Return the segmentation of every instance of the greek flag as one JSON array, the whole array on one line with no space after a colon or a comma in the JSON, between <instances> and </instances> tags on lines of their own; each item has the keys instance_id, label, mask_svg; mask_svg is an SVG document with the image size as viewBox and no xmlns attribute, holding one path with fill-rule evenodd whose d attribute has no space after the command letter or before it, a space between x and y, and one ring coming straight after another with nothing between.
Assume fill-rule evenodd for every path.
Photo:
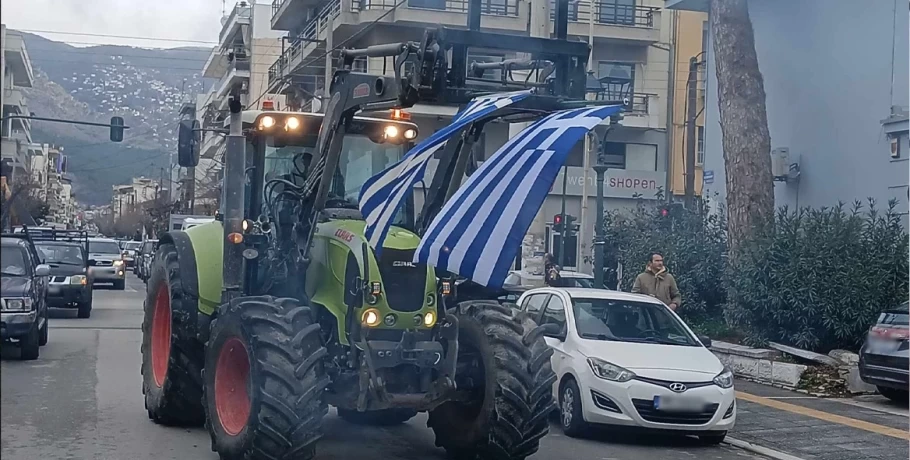
<instances>
[{"instance_id":1,"label":"greek flag","mask_svg":"<svg viewBox=\"0 0 910 460\"><path fill-rule=\"evenodd\" d=\"M366 222L366 236L369 243L377 252L381 251L382 243L401 204L416 183L423 179L429 161L448 139L475 121L513 103L521 100L530 95L530 91L518 91L520 92L501 93L475 98L465 108L455 115L451 124L439 130L410 150L403 159L367 180L362 187L359 202L360 211Z\"/></svg>"},{"instance_id":2,"label":"greek flag","mask_svg":"<svg viewBox=\"0 0 910 460\"><path fill-rule=\"evenodd\" d=\"M431 264L438 269L458 274L479 284L494 288L501 287L515 258L526 232L548 193L571 148L590 130L605 119L621 110L621 106L602 106L566 110L554 113L536 122L508 141L466 181L430 224L415 254L414 262Z\"/></svg>"}]
</instances>

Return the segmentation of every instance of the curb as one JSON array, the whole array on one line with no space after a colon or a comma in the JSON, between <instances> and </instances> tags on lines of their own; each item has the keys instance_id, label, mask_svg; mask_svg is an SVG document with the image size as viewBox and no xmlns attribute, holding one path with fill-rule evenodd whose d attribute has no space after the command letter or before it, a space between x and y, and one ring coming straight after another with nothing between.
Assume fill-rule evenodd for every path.
<instances>
[{"instance_id":1,"label":"curb","mask_svg":"<svg viewBox=\"0 0 910 460\"><path fill-rule=\"evenodd\" d=\"M727 436L724 441L724 443L741 449L767 457L774 460L805 460L801 458L752 443L740 440Z\"/></svg>"}]
</instances>

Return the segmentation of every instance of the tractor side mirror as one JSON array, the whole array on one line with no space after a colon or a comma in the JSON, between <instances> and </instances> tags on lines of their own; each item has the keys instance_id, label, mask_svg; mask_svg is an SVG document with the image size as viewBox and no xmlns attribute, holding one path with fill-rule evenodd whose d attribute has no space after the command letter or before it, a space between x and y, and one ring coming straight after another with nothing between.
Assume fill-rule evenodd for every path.
<instances>
[{"instance_id":1,"label":"tractor side mirror","mask_svg":"<svg viewBox=\"0 0 910 460\"><path fill-rule=\"evenodd\" d=\"M199 121L195 120L180 120L178 128L178 164L182 167L194 167L198 165L199 161Z\"/></svg>"}]
</instances>

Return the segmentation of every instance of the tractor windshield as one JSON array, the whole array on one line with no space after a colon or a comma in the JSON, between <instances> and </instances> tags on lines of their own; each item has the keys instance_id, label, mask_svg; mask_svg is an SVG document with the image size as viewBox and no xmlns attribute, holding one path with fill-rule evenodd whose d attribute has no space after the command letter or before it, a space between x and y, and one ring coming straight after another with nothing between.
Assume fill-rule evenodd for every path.
<instances>
[{"instance_id":1,"label":"tractor windshield","mask_svg":"<svg viewBox=\"0 0 910 460\"><path fill-rule=\"evenodd\" d=\"M345 136L338 167L333 175L327 205L328 207L358 209L358 200L361 188L367 179L380 172L400 159L409 147L405 144L376 143L367 136L349 134ZM300 145L280 144L273 136L267 136L261 144L264 151L263 177L264 191L266 195L276 193L268 185L272 179L285 179L299 185L303 183L310 161L315 150L315 136L302 137ZM412 220L413 206L407 204L397 215L394 224L408 227ZM269 197L264 195L265 202L269 202Z\"/></svg>"}]
</instances>

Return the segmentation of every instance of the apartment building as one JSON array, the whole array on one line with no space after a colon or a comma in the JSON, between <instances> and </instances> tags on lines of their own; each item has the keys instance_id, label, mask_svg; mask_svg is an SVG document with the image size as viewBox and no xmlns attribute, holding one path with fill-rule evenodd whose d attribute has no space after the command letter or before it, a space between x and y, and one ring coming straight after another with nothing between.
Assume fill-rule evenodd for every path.
<instances>
[{"instance_id":1,"label":"apartment building","mask_svg":"<svg viewBox=\"0 0 910 460\"><path fill-rule=\"evenodd\" d=\"M801 0L796 2L783 0L750 0L748 4L760 69L763 78L775 176L775 200L778 205L821 207L873 197L883 207L889 199L897 199L901 210L907 212L909 194L907 183L907 151L901 141L907 131L908 80L910 69L908 43L908 4L906 0ZM725 195L725 179L713 49L709 45L706 50L705 173L713 182L705 181L705 193ZM666 8L707 13L709 2L701 0L666 0Z\"/></svg>"},{"instance_id":2,"label":"apartment building","mask_svg":"<svg viewBox=\"0 0 910 460\"><path fill-rule=\"evenodd\" d=\"M0 25L0 45L3 51L0 55L0 68L2 75L0 82L2 97L2 117L6 117L14 115L29 115L28 105L21 89L31 87L34 80L32 65L22 35L16 31L8 30L5 25ZM30 163L28 156L28 145L32 143L30 121L21 119L9 119L0 125L0 156L3 162L11 164L12 178L11 182L15 182L16 174L26 174Z\"/></svg>"},{"instance_id":3,"label":"apartment building","mask_svg":"<svg viewBox=\"0 0 910 460\"><path fill-rule=\"evenodd\" d=\"M615 100L628 97L630 104L622 124L606 133L606 126L597 128L595 141L577 146L568 159L566 177L567 213L579 217L582 233L573 243L567 268L590 271L592 267L585 262L593 238L594 216L595 176L590 167L596 162L602 141L605 148L601 159L609 165L605 189L606 208L631 207L637 199L653 200L666 191L668 158L666 134L667 92L669 73L669 37L659 0L579 0L570 2L568 33L571 39L592 42L590 97ZM273 0L271 27L287 32L280 58L269 69L269 92L284 93L289 107L301 110L320 111L329 62L325 59L326 50L343 41L347 47L363 47L375 44L420 40L426 27L448 26L464 28L467 23L468 0L407 0L389 13L400 2L396 0ZM553 0L498 0L483 3L481 27L486 30L519 35L529 34L529 24L549 24L544 28L552 34L555 13ZM551 251L556 236L548 223L561 210L562 178L560 174L539 216L529 231L536 259L541 251ZM448 123L459 108L452 106L419 104L408 110L421 129L420 140ZM477 148L482 158L490 157L510 136L510 125L490 124ZM355 71L393 75L392 59L364 58L355 62ZM491 50L471 49L468 60L482 62L499 61L515 57ZM377 24L365 30L365 25L378 20ZM423 197L417 192L417 206Z\"/></svg>"},{"instance_id":4,"label":"apartment building","mask_svg":"<svg viewBox=\"0 0 910 460\"><path fill-rule=\"evenodd\" d=\"M111 212L115 221L126 215L140 211L143 204L152 202L165 194L166 190L160 189L158 181L148 178L140 177L132 179L130 184L116 185L112 186Z\"/></svg>"}]
</instances>

